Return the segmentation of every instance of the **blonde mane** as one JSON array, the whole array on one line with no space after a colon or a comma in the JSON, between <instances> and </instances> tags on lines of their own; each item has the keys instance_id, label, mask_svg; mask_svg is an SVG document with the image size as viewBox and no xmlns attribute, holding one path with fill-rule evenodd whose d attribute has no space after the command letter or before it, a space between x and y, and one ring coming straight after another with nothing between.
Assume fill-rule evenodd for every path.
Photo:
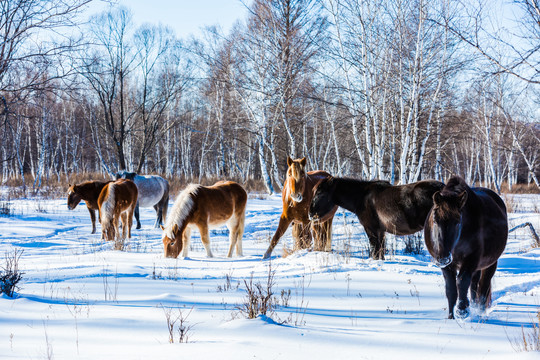
<instances>
[{"instance_id":1,"label":"blonde mane","mask_svg":"<svg viewBox=\"0 0 540 360\"><path fill-rule=\"evenodd\" d=\"M183 223L189 215L192 210L194 205L193 196L197 194L202 185L194 184L189 184L177 197L169 215L166 220L166 224L164 232L170 238L174 238L174 235L172 233L173 226L176 225L180 228Z\"/></svg>"}]
</instances>

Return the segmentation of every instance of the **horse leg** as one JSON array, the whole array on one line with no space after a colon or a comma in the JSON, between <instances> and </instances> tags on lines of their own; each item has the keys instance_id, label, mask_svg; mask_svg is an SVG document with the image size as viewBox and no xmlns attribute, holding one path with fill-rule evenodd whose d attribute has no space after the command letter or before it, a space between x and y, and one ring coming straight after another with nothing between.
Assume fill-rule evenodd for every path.
<instances>
[{"instance_id":1,"label":"horse leg","mask_svg":"<svg viewBox=\"0 0 540 360\"><path fill-rule=\"evenodd\" d=\"M312 241L311 228L309 224L295 223L292 228L293 234L293 238L295 238L295 245L294 250L302 249L308 249L311 245Z\"/></svg>"},{"instance_id":2,"label":"horse leg","mask_svg":"<svg viewBox=\"0 0 540 360\"><path fill-rule=\"evenodd\" d=\"M206 251L207 255L207 257L212 258L213 256L212 252L211 252L209 236L209 229L206 223L198 225L202 243Z\"/></svg>"},{"instance_id":3,"label":"horse leg","mask_svg":"<svg viewBox=\"0 0 540 360\"><path fill-rule=\"evenodd\" d=\"M270 258L272 252L282 235L284 234L291 222L287 217L282 214L280 218L279 224L277 229L270 243L268 248L263 257L263 259L267 259Z\"/></svg>"},{"instance_id":4,"label":"horse leg","mask_svg":"<svg viewBox=\"0 0 540 360\"><path fill-rule=\"evenodd\" d=\"M131 233L133 218L135 207L132 205L129 209L127 215L127 224L128 234L128 238L131 238Z\"/></svg>"},{"instance_id":5,"label":"horse leg","mask_svg":"<svg viewBox=\"0 0 540 360\"><path fill-rule=\"evenodd\" d=\"M456 303L457 299L457 285L456 278L457 272L453 267L449 266L442 269L441 268L445 282L445 291L448 303L448 319L454 319L454 307Z\"/></svg>"},{"instance_id":6,"label":"horse leg","mask_svg":"<svg viewBox=\"0 0 540 360\"><path fill-rule=\"evenodd\" d=\"M136 229L141 229L140 217L139 210L139 201L137 201L137 203L135 207L135 216L137 224Z\"/></svg>"},{"instance_id":7,"label":"horse leg","mask_svg":"<svg viewBox=\"0 0 540 360\"><path fill-rule=\"evenodd\" d=\"M95 221L96 223L95 211L91 209L88 206L88 210L90 214L92 225L92 230L91 234L94 234L96 231L96 226Z\"/></svg>"},{"instance_id":8,"label":"horse leg","mask_svg":"<svg viewBox=\"0 0 540 360\"><path fill-rule=\"evenodd\" d=\"M232 257L233 251L235 247L237 239L237 235L238 223L237 219L234 218L228 221L226 225L229 231L229 249L227 255L228 258Z\"/></svg>"},{"instance_id":9,"label":"horse leg","mask_svg":"<svg viewBox=\"0 0 540 360\"><path fill-rule=\"evenodd\" d=\"M236 244L236 252L237 256L243 256L243 251L242 240L244 231L245 223L245 211L242 211L241 215L239 216L238 229L237 227L236 237L237 235Z\"/></svg>"},{"instance_id":10,"label":"horse leg","mask_svg":"<svg viewBox=\"0 0 540 360\"><path fill-rule=\"evenodd\" d=\"M370 245L370 257L375 260L384 260L384 232L382 232L382 237L380 233L369 228L365 228L366 233L368 237ZM381 242L383 246L381 248Z\"/></svg>"},{"instance_id":11,"label":"horse leg","mask_svg":"<svg viewBox=\"0 0 540 360\"><path fill-rule=\"evenodd\" d=\"M470 290L471 301L474 303L478 303L478 284L480 279L481 271L475 271L472 276Z\"/></svg>"},{"instance_id":12,"label":"horse leg","mask_svg":"<svg viewBox=\"0 0 540 360\"><path fill-rule=\"evenodd\" d=\"M316 251L322 251L324 247L324 243L323 224L319 223L312 223L311 226L312 233L314 246L313 250Z\"/></svg>"},{"instance_id":13,"label":"horse leg","mask_svg":"<svg viewBox=\"0 0 540 360\"><path fill-rule=\"evenodd\" d=\"M154 224L154 228L159 228L159 227L162 223L161 218L162 220L162 212L159 201L157 204L153 206L153 207L156 212L156 219Z\"/></svg>"},{"instance_id":14,"label":"horse leg","mask_svg":"<svg viewBox=\"0 0 540 360\"><path fill-rule=\"evenodd\" d=\"M191 229L188 225L188 227L186 227L182 236L182 257L187 257L190 245L191 233Z\"/></svg>"},{"instance_id":15,"label":"horse leg","mask_svg":"<svg viewBox=\"0 0 540 360\"><path fill-rule=\"evenodd\" d=\"M494 264L487 268L482 270L478 290L479 294L478 303L483 311L484 310L491 305L491 280L495 273L497 268L497 261Z\"/></svg>"},{"instance_id":16,"label":"horse leg","mask_svg":"<svg viewBox=\"0 0 540 360\"><path fill-rule=\"evenodd\" d=\"M471 284L472 276L472 272L465 268L461 268L457 278L458 302L455 316L456 315L459 318L465 318L469 316L469 301L467 297L469 288Z\"/></svg>"},{"instance_id":17,"label":"horse leg","mask_svg":"<svg viewBox=\"0 0 540 360\"><path fill-rule=\"evenodd\" d=\"M128 217L128 213L124 211L121 215L122 229L122 238L125 239L126 239L127 231L128 225L127 227Z\"/></svg>"},{"instance_id":18,"label":"horse leg","mask_svg":"<svg viewBox=\"0 0 540 360\"><path fill-rule=\"evenodd\" d=\"M322 224L322 234L325 240L323 244L324 246L324 251L329 252L333 251L332 250L332 226L333 218L331 218Z\"/></svg>"}]
</instances>

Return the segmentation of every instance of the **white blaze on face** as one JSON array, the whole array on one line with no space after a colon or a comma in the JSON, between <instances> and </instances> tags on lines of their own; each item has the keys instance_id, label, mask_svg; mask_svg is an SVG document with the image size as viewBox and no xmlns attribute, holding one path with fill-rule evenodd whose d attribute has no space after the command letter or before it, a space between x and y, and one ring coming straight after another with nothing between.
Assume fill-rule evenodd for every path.
<instances>
[{"instance_id":1,"label":"white blaze on face","mask_svg":"<svg viewBox=\"0 0 540 360\"><path fill-rule=\"evenodd\" d=\"M432 221L431 232L431 239L433 246L434 249L436 253L440 254L441 250L442 250L440 245L441 239L441 230L437 223L434 221Z\"/></svg>"}]
</instances>

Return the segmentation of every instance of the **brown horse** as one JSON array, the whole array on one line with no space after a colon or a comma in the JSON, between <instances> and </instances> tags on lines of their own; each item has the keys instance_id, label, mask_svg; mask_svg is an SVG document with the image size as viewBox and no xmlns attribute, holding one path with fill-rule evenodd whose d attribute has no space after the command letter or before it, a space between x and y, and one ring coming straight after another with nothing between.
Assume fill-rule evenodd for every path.
<instances>
[{"instance_id":1,"label":"brown horse","mask_svg":"<svg viewBox=\"0 0 540 360\"><path fill-rule=\"evenodd\" d=\"M110 181L89 181L79 184L69 185L68 192L68 198L67 200L68 210L74 210L81 200L84 200L89 211L92 223L92 234L96 233L96 220L95 211L99 210L98 203L98 198L102 190Z\"/></svg>"},{"instance_id":2,"label":"brown horse","mask_svg":"<svg viewBox=\"0 0 540 360\"><path fill-rule=\"evenodd\" d=\"M285 232L290 224L293 223L292 235L295 242L295 248L307 248L311 245L312 239L312 230L315 237L314 251L331 251L331 232L333 217L338 207L334 206L325 216L320 218L317 222L311 222L308 217L308 211L313 195L315 186L324 179L331 175L324 171L317 171L305 172L306 158L292 160L289 156L287 159L288 168L285 182L283 187L282 194L283 208L278 227L265 254L262 259L268 259L281 237Z\"/></svg>"},{"instance_id":3,"label":"brown horse","mask_svg":"<svg viewBox=\"0 0 540 360\"><path fill-rule=\"evenodd\" d=\"M433 204L432 195L437 191L443 188L444 184L438 181L427 180L405 185L395 186L386 181L363 181L354 179L330 177L321 181L315 192L309 211L309 216L315 220L326 215L330 211L335 211L335 206L340 206L356 214L360 222L364 227L370 243L370 256L374 259L384 259L385 250L385 231L397 235L408 235L422 230L426 218Z\"/></svg>"},{"instance_id":4,"label":"brown horse","mask_svg":"<svg viewBox=\"0 0 540 360\"><path fill-rule=\"evenodd\" d=\"M245 219L245 209L247 201L247 193L240 184L230 181L220 181L209 187L195 184L190 184L179 194L167 219L165 227L161 227L164 232L162 239L164 246L164 256L176 258L182 251L182 256L186 257L188 253L191 234L191 229L195 227L199 230L202 243L205 248L208 257L213 257L210 247L209 236L209 228L225 224L229 230L229 250L227 256L231 257L235 246L237 256L242 256L242 241Z\"/></svg>"},{"instance_id":5,"label":"brown horse","mask_svg":"<svg viewBox=\"0 0 540 360\"><path fill-rule=\"evenodd\" d=\"M479 187L471 188L459 177L452 177L441 191L433 195L434 204L428 216L424 230L425 243L437 266L441 267L444 278L448 303L449 318L466 318L469 314L469 301L467 297L467 292L469 288L473 302L480 306L482 310L489 306L491 301L491 280L495 273L498 261L506 246L508 231L508 225L506 209L504 202L497 194L488 189ZM457 306L454 314L454 307L458 301Z\"/></svg>"},{"instance_id":6,"label":"brown horse","mask_svg":"<svg viewBox=\"0 0 540 360\"><path fill-rule=\"evenodd\" d=\"M119 220L122 220L122 238L126 238L126 231L128 238L131 238L131 230L134 210L137 203L138 191L136 185L130 180L121 179L114 182L107 183L99 195L98 202L100 220L102 227L102 237L106 240L111 240L120 239L119 226Z\"/></svg>"}]
</instances>

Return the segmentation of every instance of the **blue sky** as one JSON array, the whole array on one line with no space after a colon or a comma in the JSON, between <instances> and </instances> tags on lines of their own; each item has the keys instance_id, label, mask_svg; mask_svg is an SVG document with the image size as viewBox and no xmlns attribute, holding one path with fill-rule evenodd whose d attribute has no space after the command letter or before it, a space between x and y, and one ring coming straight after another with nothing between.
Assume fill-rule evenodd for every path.
<instances>
[{"instance_id":1,"label":"blue sky","mask_svg":"<svg viewBox=\"0 0 540 360\"><path fill-rule=\"evenodd\" d=\"M219 24L223 28L225 32L228 32L235 21L240 19L244 19L247 13L247 10L240 0L117 0L118 3L127 7L132 11L134 23L140 25L146 22L157 24L160 23L170 26L175 30L178 37L183 38L187 38L190 34L199 35L202 27ZM98 12L106 7L102 4L95 4L92 8L92 13Z\"/></svg>"}]
</instances>

